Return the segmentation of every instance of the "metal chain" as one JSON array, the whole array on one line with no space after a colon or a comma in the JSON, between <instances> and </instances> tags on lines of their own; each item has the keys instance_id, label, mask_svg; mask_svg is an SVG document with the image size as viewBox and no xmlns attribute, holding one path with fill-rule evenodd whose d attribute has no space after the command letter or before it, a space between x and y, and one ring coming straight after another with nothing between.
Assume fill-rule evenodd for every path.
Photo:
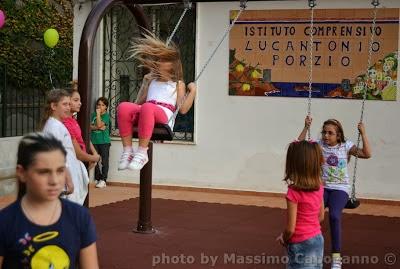
<instances>
[{"instance_id":1,"label":"metal chain","mask_svg":"<svg viewBox=\"0 0 400 269\"><path fill-rule=\"evenodd\" d=\"M219 48L225 39L228 34L235 24L239 18L241 14L246 8L246 6L247 0L243 1L241 1L240 9L238 13L232 22L226 30L223 35L220 41L214 49L213 51L201 69L193 82L197 82L197 81L205 70L208 65L211 61ZM185 93L185 94L181 101L178 105L175 111L168 121L168 123L173 119L175 119L179 111L179 110L184 103L189 93Z\"/></svg>"},{"instance_id":2,"label":"metal chain","mask_svg":"<svg viewBox=\"0 0 400 269\"><path fill-rule=\"evenodd\" d=\"M176 33L188 10L192 8L192 4L191 1L187 0L185 0L184 3L185 8L180 17L173 30L171 34L168 38L166 42L167 47L170 43L171 43L172 39ZM176 118L177 112L179 111L179 107L183 104L183 102L181 102L180 106L178 106L176 110L170 118L167 123L168 124L169 124L171 120ZM185 99L184 97L183 101ZM186 95L185 96L186 98Z\"/></svg>"},{"instance_id":3,"label":"metal chain","mask_svg":"<svg viewBox=\"0 0 400 269\"><path fill-rule=\"evenodd\" d=\"M371 64L372 52L372 48L374 40L375 34L376 24L377 12L377 8L379 4L379 1L375 0L373 0L371 4L374 6L373 13L373 18L371 32L372 30L371 35L369 43L368 59L367 64L367 72L366 70L367 80L368 80L369 75L368 71ZM358 149L360 145L361 141L361 134L358 130L357 145L356 144L357 149L355 159L353 177L351 196L350 200L354 201L356 199L355 196L356 172L357 174L358 153ZM362 123L364 115L365 107L365 103L367 95L367 92L366 83L364 83L363 90L363 98L361 108L360 123Z\"/></svg>"},{"instance_id":4,"label":"metal chain","mask_svg":"<svg viewBox=\"0 0 400 269\"><path fill-rule=\"evenodd\" d=\"M309 4L311 13L310 26L310 32L309 37L310 35L309 46L309 71L308 92L308 99L307 116L310 117L311 115L311 109L312 93L313 73L313 51L314 35L313 31L314 25L314 12L315 2L311 0L309 0ZM307 135L308 133L308 140L311 140L311 135L310 126L308 126Z\"/></svg>"},{"instance_id":5,"label":"metal chain","mask_svg":"<svg viewBox=\"0 0 400 269\"><path fill-rule=\"evenodd\" d=\"M236 22L239 18L242 12L246 9L246 5L245 5L247 1L244 1L244 2L243 6L242 4L239 11L237 15L229 26L226 30L223 36L218 44L215 48L206 62L202 68L199 72L194 81L195 82L198 80L208 65L209 64L216 53L218 49L225 39L228 34L235 24Z\"/></svg>"},{"instance_id":6,"label":"metal chain","mask_svg":"<svg viewBox=\"0 0 400 269\"><path fill-rule=\"evenodd\" d=\"M168 38L166 44L168 46L172 40L173 37L177 31L184 17L189 9L191 9L192 3L189 1L185 1L185 8L178 21L173 31L169 37Z\"/></svg>"}]
</instances>

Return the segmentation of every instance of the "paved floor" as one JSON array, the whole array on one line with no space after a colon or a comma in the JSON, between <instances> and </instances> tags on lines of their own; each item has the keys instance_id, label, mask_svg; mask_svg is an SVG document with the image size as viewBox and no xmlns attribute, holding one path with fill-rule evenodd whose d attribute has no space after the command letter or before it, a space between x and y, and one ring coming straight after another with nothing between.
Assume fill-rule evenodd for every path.
<instances>
[{"instance_id":1,"label":"paved floor","mask_svg":"<svg viewBox=\"0 0 400 269\"><path fill-rule=\"evenodd\" d=\"M239 205L248 205L277 208L285 208L286 204L284 199L280 197L272 196L268 194L263 195L243 194L235 194L219 193L215 190L211 191L207 191L201 190L197 191L191 190L176 190L159 188L155 187L153 190L153 198L161 198L174 200L193 201L215 203ZM95 188L91 185L90 190L90 207L94 207L128 199L138 197L139 193L139 188L132 186L128 187L112 186L108 186L102 189ZM351 213L363 215L385 216L394 217L400 217L400 205L386 205L362 203L359 208L351 210L345 210L346 213ZM16 197L12 196L7 196L5 197L0 197L0 208L2 208L13 201Z\"/></svg>"},{"instance_id":2,"label":"paved floor","mask_svg":"<svg viewBox=\"0 0 400 269\"><path fill-rule=\"evenodd\" d=\"M286 203L283 198L274 196L267 194L265 196L240 194L233 194L219 193L215 191L207 192L203 190L199 191L187 190L175 190L154 188L152 193L153 198L161 198L175 200L193 201L215 203L239 205L250 205L277 208L286 208ZM129 187L109 186L103 189L91 188L90 207L92 207L133 198L139 196L139 191L137 187ZM346 213L351 213L363 215L385 216L394 217L400 217L400 205L387 205L362 203L359 208L351 210L345 210Z\"/></svg>"},{"instance_id":3,"label":"paved floor","mask_svg":"<svg viewBox=\"0 0 400 269\"><path fill-rule=\"evenodd\" d=\"M190 193L173 195L169 192L168 199L153 198L152 203L151 223L156 233L144 234L131 232L138 226L138 199L136 198L91 208L91 213L96 224L98 239L97 243L99 256L100 268L130 269L134 268L149 269L212 269L285 269L286 252L275 240L278 234L282 232L285 222L286 209L267 207L216 203L206 202L175 200L170 198L187 198L191 200L199 194ZM343 257L346 257L344 269L370 269L399 268L400 254L399 256L400 242L397 230L400 225L400 218L352 214L343 214ZM324 221L322 231L325 238L325 247L324 269L330 269L330 250L329 221ZM240 197L240 200L248 201L247 197ZM142 224L149 224L146 219ZM232 198L228 202L236 199Z\"/></svg>"},{"instance_id":4,"label":"paved floor","mask_svg":"<svg viewBox=\"0 0 400 269\"><path fill-rule=\"evenodd\" d=\"M155 187L153 191L152 212L152 223L157 233L146 235L131 232L137 226L138 214L138 199L131 199L138 196L138 187L107 186L103 189L97 189L91 186L90 193L90 201L91 213L94 218L98 235L98 246L99 260L101 268L117 268L121 269L142 268L177 269L181 268L200 269L212 268L225 269L252 269L265 268L276 269L284 267L285 250L276 244L275 239L284 226L285 202L284 197L268 194L253 194L219 193L214 190L180 190ZM394 255L394 259L400 258L398 251L400 247L396 230L400 223L400 206L363 203L357 210L349 210L343 217L343 223L346 227L343 234L344 241L343 252L347 257L356 258L365 257L373 259L366 264L351 260L346 264L346 268L359 269L398 268L398 264L388 264L387 255ZM328 259L330 242L327 221L324 221L322 230L326 239L325 252ZM255 260L245 264L241 261L242 257L259 258L267 261L260 264ZM0 197L0 208L13 201L14 197ZM193 258L193 263L189 265L180 259L176 265L173 259L183 257ZM202 259L209 257L217 258L215 266ZM330 269L329 258L323 268Z\"/></svg>"}]
</instances>

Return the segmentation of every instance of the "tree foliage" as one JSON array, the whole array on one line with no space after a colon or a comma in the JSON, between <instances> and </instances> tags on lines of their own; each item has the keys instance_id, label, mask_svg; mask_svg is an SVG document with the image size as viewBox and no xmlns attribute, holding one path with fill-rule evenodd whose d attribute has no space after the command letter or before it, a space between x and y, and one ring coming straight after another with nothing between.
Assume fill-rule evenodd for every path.
<instances>
[{"instance_id":1,"label":"tree foliage","mask_svg":"<svg viewBox=\"0 0 400 269\"><path fill-rule=\"evenodd\" d=\"M53 85L56 87L61 87L71 80L73 64L72 65L73 42L73 12L72 1L68 0L2 0L0 3L0 9L6 13L6 23L0 31L0 65L6 66L7 70L7 87L18 90L40 89L44 91L52 88L49 73L52 73ZM60 37L57 45L53 50L45 46L43 39L43 34L49 28L53 28L57 30Z\"/></svg>"}]
</instances>

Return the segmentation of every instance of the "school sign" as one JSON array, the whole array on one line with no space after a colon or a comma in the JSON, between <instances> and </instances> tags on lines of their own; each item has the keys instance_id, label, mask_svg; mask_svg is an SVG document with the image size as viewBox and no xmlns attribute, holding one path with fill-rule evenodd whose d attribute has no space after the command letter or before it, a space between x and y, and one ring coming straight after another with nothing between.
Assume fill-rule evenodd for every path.
<instances>
[{"instance_id":1,"label":"school sign","mask_svg":"<svg viewBox=\"0 0 400 269\"><path fill-rule=\"evenodd\" d=\"M324 10L316 9L314 13L314 22L312 28L310 22L310 12L306 10L249 10L243 12L230 33L229 45L230 49L229 70L229 95L277 96L296 97L308 96L308 85L311 62L313 71L313 97L358 99L362 98L363 89L367 89L367 99L374 100L396 100L397 90L398 45L399 35L399 9L379 9L377 13L376 26L372 25L373 9L328 9ZM311 58L310 51L311 33L313 33L313 49ZM231 20L236 16L238 11L230 11ZM371 34L375 30L374 41L370 47ZM368 56L371 49L371 63L368 67Z\"/></svg>"}]
</instances>

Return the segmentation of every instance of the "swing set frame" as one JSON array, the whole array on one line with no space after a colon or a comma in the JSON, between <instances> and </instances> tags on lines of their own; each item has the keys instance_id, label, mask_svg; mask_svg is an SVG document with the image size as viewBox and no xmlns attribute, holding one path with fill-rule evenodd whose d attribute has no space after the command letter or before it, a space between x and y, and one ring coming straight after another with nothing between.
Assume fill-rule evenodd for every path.
<instances>
[{"instance_id":1,"label":"swing set frame","mask_svg":"<svg viewBox=\"0 0 400 269\"><path fill-rule=\"evenodd\" d=\"M90 111L90 104L94 103L92 88L92 81L93 49L97 30L101 21L104 16L112 7L122 5L129 9L134 16L140 29L149 29L149 23L141 5L174 4L184 4L186 9L189 3L224 2L234 2L227 0L210 1L208 0L114 0L100 0L91 11L87 19L82 32L79 48L78 71L78 79L79 87L83 105L81 109L80 117L78 117L78 121L83 130L82 135L88 146L90 142L90 131L89 127ZM134 231L141 233L154 233L155 231L152 226L151 218L152 164L152 142L149 145L149 161L141 171L140 176L139 218L137 226ZM161 130L160 136L151 138L154 140L172 140L173 131L163 126L155 126L157 130ZM234 25L234 21L226 31L221 41L215 49L202 69L198 74L195 80L196 82L204 70L209 63L224 39ZM257 2L294 1L292 0L240 0L240 10L243 11L246 7L246 2ZM89 193L84 205L88 206ZM312 74L310 74L310 86L312 82ZM309 103L309 114L311 111L311 103ZM355 179L353 182L353 196L354 192ZM178 106L177 112L182 104L181 102ZM171 35L171 40L176 30ZM312 10L314 5L310 6ZM309 1L313 3L316 1ZM166 139L167 135L169 139Z\"/></svg>"},{"instance_id":2,"label":"swing set frame","mask_svg":"<svg viewBox=\"0 0 400 269\"><path fill-rule=\"evenodd\" d=\"M309 49L309 56L310 60L309 65L309 76L308 91L307 112L307 116L310 117L311 115L312 85L313 81L313 66L312 62L313 56L313 45L314 41L313 32L312 30L310 36ZM351 186L351 193L349 198L345 206L346 209L354 209L360 206L360 201L356 197L356 193L357 165L359 157L358 154L355 157L353 176ZM377 15L378 7L380 4L379 0L372 0L371 4L373 8L372 25L372 33L369 42L369 47L367 63L367 70L366 74L368 74L368 69L370 68L372 55L372 45L374 41ZM308 4L310 11L310 28L313 28L314 24L314 9L316 6L316 0L308 0ZM363 98L361 104L360 123L363 122L367 92L366 86L364 84L363 94ZM358 131L357 141L356 145L357 149L360 147L361 137L360 131ZM309 141L311 138L311 134L309 127L307 132Z\"/></svg>"},{"instance_id":3,"label":"swing set frame","mask_svg":"<svg viewBox=\"0 0 400 269\"><path fill-rule=\"evenodd\" d=\"M102 19L113 6L125 6L134 16L138 25L139 29L150 29L148 20L143 10L142 5L147 4L158 4L183 3L188 8L188 3L205 2L217 2L215 1L190 1L186 0L180 1L169 1L113 0L100 0L94 7L89 14L82 32L79 48L78 71L78 81L82 102L84 104L81 108L81 112L78 121L83 130L82 135L88 146L90 142L90 131L89 127L90 111L90 104L94 102L92 88L92 81L93 49L97 30ZM139 218L137 228L133 231L141 233L152 233L155 231L152 226L151 219L152 163L152 144L150 141L148 150L149 162L140 170ZM153 133L153 140L172 140L173 134L171 129L165 125L157 125ZM195 82L199 78L227 34L233 26L234 21L225 33L221 41L215 49L202 69L196 77ZM247 0L240 0L240 10L243 11L246 7ZM84 205L88 206L89 193ZM179 103L177 111L179 111L179 107L184 103ZM175 29L171 36L176 32ZM239 14L235 20L239 17L240 13Z\"/></svg>"}]
</instances>

